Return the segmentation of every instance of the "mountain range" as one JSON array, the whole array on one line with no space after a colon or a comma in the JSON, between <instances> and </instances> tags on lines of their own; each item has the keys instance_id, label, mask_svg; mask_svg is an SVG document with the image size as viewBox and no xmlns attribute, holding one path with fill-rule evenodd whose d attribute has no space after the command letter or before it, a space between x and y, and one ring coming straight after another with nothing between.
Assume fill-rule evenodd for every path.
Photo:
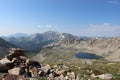
<instances>
[{"instance_id":1,"label":"mountain range","mask_svg":"<svg viewBox=\"0 0 120 80\"><path fill-rule=\"evenodd\" d=\"M8 37L4 37L2 38L9 42L22 48L26 50L35 51L40 51L40 50L43 46L53 42L58 42L62 40L63 38L68 37L76 37L72 35L67 33L61 33L53 31L47 31L49 32L39 33L32 34L28 36L14 37L16 36Z\"/></svg>"},{"instance_id":2,"label":"mountain range","mask_svg":"<svg viewBox=\"0 0 120 80\"><path fill-rule=\"evenodd\" d=\"M15 36L7 37L2 37L1 41L0 42L4 44L4 45L0 45L2 47L9 44L10 45L11 43L11 46L7 46L7 47L3 49L6 49L10 47L14 47L19 46L19 47L24 49L30 51L36 52L38 54L33 58L39 59L39 61L41 56L41 60L47 59L48 60L55 60L55 55L56 57L56 59L65 59L69 60L73 58L75 53L79 51L88 52L101 56L105 59L115 61L120 61L120 37L90 37L92 38L87 37L83 37L75 36L71 34L67 33L61 33L53 31L49 31L47 32L41 33L37 33L29 35L29 36L24 35L16 37ZM5 41L6 43L3 42ZM17 46L14 46L15 45Z\"/></svg>"},{"instance_id":3,"label":"mountain range","mask_svg":"<svg viewBox=\"0 0 120 80\"><path fill-rule=\"evenodd\" d=\"M6 36L9 37L13 37L17 38L22 37L26 37L30 35L31 34L21 33L15 33L17 34L13 34Z\"/></svg>"}]
</instances>

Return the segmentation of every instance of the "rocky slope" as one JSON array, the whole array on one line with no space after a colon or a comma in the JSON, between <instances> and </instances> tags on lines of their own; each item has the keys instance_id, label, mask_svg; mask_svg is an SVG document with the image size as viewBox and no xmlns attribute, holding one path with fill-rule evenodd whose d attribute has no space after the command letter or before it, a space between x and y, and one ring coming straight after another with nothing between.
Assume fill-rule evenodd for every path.
<instances>
[{"instance_id":1,"label":"rocky slope","mask_svg":"<svg viewBox=\"0 0 120 80\"><path fill-rule=\"evenodd\" d=\"M61 33L53 31L49 31L44 33L39 33L33 34L29 36L25 37L21 37L15 38L16 37L6 38L6 40L12 43L21 47L26 50L36 51L37 52L41 51L40 54L42 51L45 52L43 48L46 48L47 47L54 51L54 47L57 51L58 48L58 52L54 53L56 54L59 53L61 55L65 53L69 55L70 54L75 54L70 52L73 52L71 50L71 49L77 51L75 52L80 51L89 52L95 54L96 54L105 58L106 59L114 61L120 61L120 38L118 37L112 37L108 38L104 37L92 38L82 37L78 37L71 34L65 33ZM62 52L62 51L63 48L64 52ZM69 52L67 52L67 48L68 50ZM62 49L60 49L61 46L62 48ZM46 55L48 55L47 53Z\"/></svg>"},{"instance_id":2,"label":"rocky slope","mask_svg":"<svg viewBox=\"0 0 120 80\"><path fill-rule=\"evenodd\" d=\"M34 60L32 60L25 56L24 51L23 49L17 48L12 48L10 49L9 50L9 51L7 55L5 55L5 57L0 60L0 80L71 80L69 79L76 80L80 80L80 77L71 70L68 69L70 68L62 63L58 64L57 64L52 67L49 64L43 65L38 62Z\"/></svg>"},{"instance_id":3,"label":"rocky slope","mask_svg":"<svg viewBox=\"0 0 120 80\"><path fill-rule=\"evenodd\" d=\"M0 39L0 57L4 56L7 52L6 52L8 49L14 47L18 47L8 42L1 38Z\"/></svg>"},{"instance_id":4,"label":"rocky slope","mask_svg":"<svg viewBox=\"0 0 120 80\"><path fill-rule=\"evenodd\" d=\"M70 59L74 58L74 54L77 52L86 52L95 54L100 56L104 58L105 59L112 61L120 61L120 39L119 37L113 38L98 38L100 39L93 38L85 40L84 39L80 39L72 37L65 37L59 44L59 46L51 46L50 48L50 44L46 49L42 49L40 52L40 54L36 55L35 58L41 59L37 57L43 56L42 57L42 59L53 60L51 59L55 60L57 59L66 60L72 60Z\"/></svg>"},{"instance_id":5,"label":"rocky slope","mask_svg":"<svg viewBox=\"0 0 120 80\"><path fill-rule=\"evenodd\" d=\"M116 38L112 38L98 39L92 39L80 41L81 40L71 39L67 40L67 39L62 41L61 45L64 46L70 47L68 46L70 46L75 48L81 51L90 52L94 54L96 54L105 58L109 60L116 61L120 61L120 38L118 37Z\"/></svg>"}]
</instances>

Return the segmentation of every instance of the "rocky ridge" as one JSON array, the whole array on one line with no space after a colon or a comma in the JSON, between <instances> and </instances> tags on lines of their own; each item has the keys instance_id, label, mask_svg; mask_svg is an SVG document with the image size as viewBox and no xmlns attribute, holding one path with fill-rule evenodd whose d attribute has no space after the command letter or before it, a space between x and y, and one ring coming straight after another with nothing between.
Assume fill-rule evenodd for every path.
<instances>
[{"instance_id":1,"label":"rocky ridge","mask_svg":"<svg viewBox=\"0 0 120 80\"><path fill-rule=\"evenodd\" d=\"M79 50L85 52L89 52L103 57L108 60L115 61L120 61L120 53L119 55L120 51L120 38L119 37L117 38L112 38L100 39L96 39L82 40L76 40L75 38L71 39L66 39L61 42L61 46L66 47L72 47L78 49L79 52Z\"/></svg>"},{"instance_id":2,"label":"rocky ridge","mask_svg":"<svg viewBox=\"0 0 120 80\"><path fill-rule=\"evenodd\" d=\"M80 80L80 79L73 71L69 70L69 68L63 64L58 64L52 67L48 64L44 65L42 65L38 62L30 59L28 58L24 55L24 51L22 49L18 48L12 48L10 49L9 50L8 56L7 54L4 58L3 57L0 61L0 72L4 74L1 75L1 80L32 80L30 79L35 80L41 79L50 80L69 80L71 79L74 80L72 79L76 80Z\"/></svg>"},{"instance_id":3,"label":"rocky ridge","mask_svg":"<svg viewBox=\"0 0 120 80\"><path fill-rule=\"evenodd\" d=\"M18 46L26 50L35 51L40 51L40 49L44 47L46 45L50 44L54 42L58 43L64 39L66 37L76 37L77 39L77 37L67 33L61 33L53 31L47 31L49 32L39 33L32 34L28 36L18 37L4 37L2 38L9 42Z\"/></svg>"}]
</instances>

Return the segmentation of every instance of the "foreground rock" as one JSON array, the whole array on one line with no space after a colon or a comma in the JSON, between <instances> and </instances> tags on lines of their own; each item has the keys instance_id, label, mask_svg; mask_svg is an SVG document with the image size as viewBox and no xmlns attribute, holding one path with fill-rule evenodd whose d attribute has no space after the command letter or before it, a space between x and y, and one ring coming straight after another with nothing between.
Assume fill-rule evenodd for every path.
<instances>
[{"instance_id":1,"label":"foreground rock","mask_svg":"<svg viewBox=\"0 0 120 80\"><path fill-rule=\"evenodd\" d=\"M8 74L3 74L2 76L2 80L27 80L22 76L18 75L14 75L10 74L6 73Z\"/></svg>"},{"instance_id":2,"label":"foreground rock","mask_svg":"<svg viewBox=\"0 0 120 80\"><path fill-rule=\"evenodd\" d=\"M49 65L50 64L42 65L38 62L30 59L26 57L23 50L19 48L13 48L9 49L9 51L8 55L7 55L2 59L0 61L0 72L2 73L6 73L2 75L1 80L36 80L38 79L53 80L81 80L77 78L77 79L76 78L77 75L73 72L70 70L65 70L65 68L69 68L68 67L62 64L55 65L57 66L55 67L54 65L54 68Z\"/></svg>"},{"instance_id":3,"label":"foreground rock","mask_svg":"<svg viewBox=\"0 0 120 80\"><path fill-rule=\"evenodd\" d=\"M0 72L4 73L8 73L9 74L5 74L3 78L5 79L3 80L8 80L6 79L10 77L14 79L12 80L18 80L13 78L16 76L16 79L18 75L18 78L21 74L22 75L26 77L39 77L34 75L39 75L38 72L38 68L41 68L41 65L36 61L31 60L26 57L24 53L24 50L19 48L11 48L10 50L9 48L9 52L8 55L4 56L6 57L0 60ZM22 78L21 80L23 80Z\"/></svg>"},{"instance_id":4,"label":"foreground rock","mask_svg":"<svg viewBox=\"0 0 120 80\"><path fill-rule=\"evenodd\" d=\"M24 73L24 70L22 68L18 67L11 69L8 70L8 73L16 75L20 75Z\"/></svg>"},{"instance_id":5,"label":"foreground rock","mask_svg":"<svg viewBox=\"0 0 120 80\"><path fill-rule=\"evenodd\" d=\"M91 74L92 79L93 78L99 78L103 80L112 80L113 78L114 77L110 74L106 73L107 74L101 74L99 75Z\"/></svg>"}]
</instances>

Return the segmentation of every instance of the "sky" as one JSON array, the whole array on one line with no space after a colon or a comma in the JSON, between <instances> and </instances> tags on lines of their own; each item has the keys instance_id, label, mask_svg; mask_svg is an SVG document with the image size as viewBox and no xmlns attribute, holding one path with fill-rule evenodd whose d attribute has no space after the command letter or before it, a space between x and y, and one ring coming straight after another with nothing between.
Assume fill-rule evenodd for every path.
<instances>
[{"instance_id":1,"label":"sky","mask_svg":"<svg viewBox=\"0 0 120 80\"><path fill-rule=\"evenodd\" d=\"M79 36L120 36L120 0L0 0L0 35L6 36L7 35L18 33L25 33L29 34L36 33L40 33L48 31L54 31L70 33Z\"/></svg>"}]
</instances>

